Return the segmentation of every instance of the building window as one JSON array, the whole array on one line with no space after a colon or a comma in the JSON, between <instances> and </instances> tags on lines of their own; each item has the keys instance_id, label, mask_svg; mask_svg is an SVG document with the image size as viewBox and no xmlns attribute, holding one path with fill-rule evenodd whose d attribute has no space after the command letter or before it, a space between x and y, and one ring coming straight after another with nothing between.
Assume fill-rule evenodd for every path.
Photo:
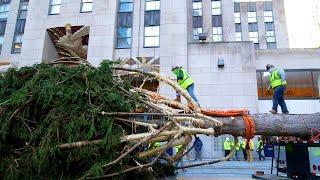
<instances>
[{"instance_id":1,"label":"building window","mask_svg":"<svg viewBox=\"0 0 320 180\"><path fill-rule=\"evenodd\" d=\"M240 32L236 32L236 41L242 41L242 33Z\"/></svg>"},{"instance_id":2,"label":"building window","mask_svg":"<svg viewBox=\"0 0 320 180\"><path fill-rule=\"evenodd\" d=\"M130 48L131 46L131 40L132 28L119 27L118 29L117 40L117 48Z\"/></svg>"},{"instance_id":3,"label":"building window","mask_svg":"<svg viewBox=\"0 0 320 180\"><path fill-rule=\"evenodd\" d=\"M265 1L264 4L264 11L272 11L273 9L272 5L272 1Z\"/></svg>"},{"instance_id":4,"label":"building window","mask_svg":"<svg viewBox=\"0 0 320 180\"><path fill-rule=\"evenodd\" d=\"M202 0L193 0L193 32L193 40L197 41L198 39L199 41L199 34L203 32L203 25L202 8Z\"/></svg>"},{"instance_id":5,"label":"building window","mask_svg":"<svg viewBox=\"0 0 320 180\"><path fill-rule=\"evenodd\" d=\"M61 6L61 0L50 0L49 15L55 15L60 14Z\"/></svg>"},{"instance_id":6,"label":"building window","mask_svg":"<svg viewBox=\"0 0 320 180\"><path fill-rule=\"evenodd\" d=\"M1 22L0 20L0 51L1 53L3 43L4 35L6 27L7 20L6 22L6 20L2 20Z\"/></svg>"},{"instance_id":7,"label":"building window","mask_svg":"<svg viewBox=\"0 0 320 180\"><path fill-rule=\"evenodd\" d=\"M242 41L242 28L240 23L236 23L235 25L236 35L236 41Z\"/></svg>"},{"instance_id":8,"label":"building window","mask_svg":"<svg viewBox=\"0 0 320 180\"><path fill-rule=\"evenodd\" d=\"M202 2L193 2L193 16L202 16Z\"/></svg>"},{"instance_id":9,"label":"building window","mask_svg":"<svg viewBox=\"0 0 320 180\"><path fill-rule=\"evenodd\" d=\"M120 0L119 3L119 12L132 12L133 10L133 4L132 0Z\"/></svg>"},{"instance_id":10,"label":"building window","mask_svg":"<svg viewBox=\"0 0 320 180\"><path fill-rule=\"evenodd\" d=\"M274 23L272 22L268 22L266 23L265 24L266 37L267 45L267 49L275 49L277 48L275 34L275 30Z\"/></svg>"},{"instance_id":11,"label":"building window","mask_svg":"<svg viewBox=\"0 0 320 180\"><path fill-rule=\"evenodd\" d=\"M80 12L84 13L87 12L92 12L93 4L93 0L82 0L81 3L81 8Z\"/></svg>"},{"instance_id":12,"label":"building window","mask_svg":"<svg viewBox=\"0 0 320 180\"><path fill-rule=\"evenodd\" d=\"M249 32L258 32L258 24L256 23L251 23L247 24L249 25Z\"/></svg>"},{"instance_id":13,"label":"building window","mask_svg":"<svg viewBox=\"0 0 320 180\"><path fill-rule=\"evenodd\" d=\"M259 45L258 32L249 32L249 36L250 42L251 40L254 44L255 49L259 49Z\"/></svg>"},{"instance_id":14,"label":"building window","mask_svg":"<svg viewBox=\"0 0 320 180\"><path fill-rule=\"evenodd\" d=\"M221 1L219 0L213 0L212 3L212 15L221 15Z\"/></svg>"},{"instance_id":15,"label":"building window","mask_svg":"<svg viewBox=\"0 0 320 180\"><path fill-rule=\"evenodd\" d=\"M288 99L318 99L320 98L319 94L320 84L320 70L286 70L286 77L288 84L286 88L285 94L285 98ZM267 99L272 99L273 94L268 94L267 91L268 85L269 87L269 82L268 78L264 78L263 75L264 71L258 71L257 73L258 95L260 100Z\"/></svg>"},{"instance_id":16,"label":"building window","mask_svg":"<svg viewBox=\"0 0 320 180\"><path fill-rule=\"evenodd\" d=\"M152 26L148 27L145 27L145 32L144 43L144 47L159 47L160 43L159 45L160 37L160 26Z\"/></svg>"},{"instance_id":17,"label":"building window","mask_svg":"<svg viewBox=\"0 0 320 180\"><path fill-rule=\"evenodd\" d=\"M132 0L119 0L119 7L117 19L117 37L116 48L131 48L132 40L131 38L132 34L132 18L133 4Z\"/></svg>"},{"instance_id":18,"label":"building window","mask_svg":"<svg viewBox=\"0 0 320 180\"><path fill-rule=\"evenodd\" d=\"M273 22L273 12L272 1L267 1L265 2L264 3L264 21L267 22Z\"/></svg>"},{"instance_id":19,"label":"building window","mask_svg":"<svg viewBox=\"0 0 320 180\"><path fill-rule=\"evenodd\" d=\"M9 14L10 8L10 0L6 0L8 1L2 1L0 4L0 19L7 19Z\"/></svg>"},{"instance_id":20,"label":"building window","mask_svg":"<svg viewBox=\"0 0 320 180\"><path fill-rule=\"evenodd\" d=\"M8 0L3 0L1 1L0 2L0 53L1 53L3 42L5 31L7 22L8 14L9 16L10 6L10 2L12 1Z\"/></svg>"},{"instance_id":21,"label":"building window","mask_svg":"<svg viewBox=\"0 0 320 180\"><path fill-rule=\"evenodd\" d=\"M144 32L144 47L159 47L160 43L160 1L158 0L146 0L145 13L145 19L144 23L145 27Z\"/></svg>"},{"instance_id":22,"label":"building window","mask_svg":"<svg viewBox=\"0 0 320 180\"><path fill-rule=\"evenodd\" d=\"M251 23L257 22L257 13L255 12L248 12L248 22Z\"/></svg>"},{"instance_id":23,"label":"building window","mask_svg":"<svg viewBox=\"0 0 320 180\"><path fill-rule=\"evenodd\" d=\"M203 20L202 16L194 16L193 19L193 28L199 28L203 27Z\"/></svg>"},{"instance_id":24,"label":"building window","mask_svg":"<svg viewBox=\"0 0 320 180\"><path fill-rule=\"evenodd\" d=\"M271 11L265 11L264 14L264 21L267 22L273 22L273 12Z\"/></svg>"},{"instance_id":25,"label":"building window","mask_svg":"<svg viewBox=\"0 0 320 180\"><path fill-rule=\"evenodd\" d=\"M234 17L235 23L241 23L241 17L240 13L234 13Z\"/></svg>"},{"instance_id":26,"label":"building window","mask_svg":"<svg viewBox=\"0 0 320 180\"><path fill-rule=\"evenodd\" d=\"M195 40L199 40L199 34L202 33L203 33L203 28L193 28L193 39Z\"/></svg>"},{"instance_id":27,"label":"building window","mask_svg":"<svg viewBox=\"0 0 320 180\"><path fill-rule=\"evenodd\" d=\"M240 13L240 3L238 2L234 2L234 12L236 13Z\"/></svg>"},{"instance_id":28,"label":"building window","mask_svg":"<svg viewBox=\"0 0 320 180\"><path fill-rule=\"evenodd\" d=\"M248 22L250 23L257 22L257 18L256 7L256 3L254 2L249 2L248 5Z\"/></svg>"},{"instance_id":29,"label":"building window","mask_svg":"<svg viewBox=\"0 0 320 180\"><path fill-rule=\"evenodd\" d=\"M256 12L256 3L254 2L250 2L246 5L248 5L248 12Z\"/></svg>"},{"instance_id":30,"label":"building window","mask_svg":"<svg viewBox=\"0 0 320 180\"><path fill-rule=\"evenodd\" d=\"M160 10L160 0L146 0L146 6L145 10L147 11L152 10Z\"/></svg>"},{"instance_id":31,"label":"building window","mask_svg":"<svg viewBox=\"0 0 320 180\"><path fill-rule=\"evenodd\" d=\"M249 23L249 36L250 42L251 40L254 44L255 49L260 49L259 43L258 32L258 24L256 23Z\"/></svg>"},{"instance_id":32,"label":"building window","mask_svg":"<svg viewBox=\"0 0 320 180\"><path fill-rule=\"evenodd\" d=\"M222 27L213 27L213 42L221 42L222 40Z\"/></svg>"},{"instance_id":33,"label":"building window","mask_svg":"<svg viewBox=\"0 0 320 180\"><path fill-rule=\"evenodd\" d=\"M13 44L13 48L12 53L21 53L22 43L23 34L15 34L14 37Z\"/></svg>"},{"instance_id":34,"label":"building window","mask_svg":"<svg viewBox=\"0 0 320 180\"><path fill-rule=\"evenodd\" d=\"M28 9L28 5L29 1L27 0L20 0L20 2L18 14L15 30L15 31L12 48L12 53L21 53L22 43L25 26L27 14Z\"/></svg>"}]
</instances>

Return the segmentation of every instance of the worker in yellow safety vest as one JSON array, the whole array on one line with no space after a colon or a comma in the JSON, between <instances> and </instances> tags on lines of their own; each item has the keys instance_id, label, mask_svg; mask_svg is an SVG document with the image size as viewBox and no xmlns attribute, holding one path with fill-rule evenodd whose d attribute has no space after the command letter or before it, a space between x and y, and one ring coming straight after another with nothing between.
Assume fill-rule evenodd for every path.
<instances>
[{"instance_id":1,"label":"worker in yellow safety vest","mask_svg":"<svg viewBox=\"0 0 320 180\"><path fill-rule=\"evenodd\" d=\"M150 144L149 145L149 149L152 149L160 147L160 142L154 142Z\"/></svg>"},{"instance_id":2,"label":"worker in yellow safety vest","mask_svg":"<svg viewBox=\"0 0 320 180\"><path fill-rule=\"evenodd\" d=\"M246 161L247 161L246 145L246 142L243 138L240 142L240 146L242 150L245 162Z\"/></svg>"},{"instance_id":3,"label":"worker in yellow safety vest","mask_svg":"<svg viewBox=\"0 0 320 180\"><path fill-rule=\"evenodd\" d=\"M286 75L283 69L273 66L275 65L267 64L266 67L267 71L266 76L269 76L269 80L270 84L268 88L268 92L269 94L271 87L273 90L273 103L272 110L269 111L273 114L276 114L277 112L278 105L280 105L281 109L283 114L289 114L284 98L284 94L286 89L287 83L286 79Z\"/></svg>"},{"instance_id":4,"label":"worker in yellow safety vest","mask_svg":"<svg viewBox=\"0 0 320 180\"><path fill-rule=\"evenodd\" d=\"M232 149L235 145L235 151L236 149L235 153L235 157L237 161L239 161L238 152L240 149L240 145L239 141L236 145L234 140L233 142L232 140Z\"/></svg>"},{"instance_id":5,"label":"worker in yellow safety vest","mask_svg":"<svg viewBox=\"0 0 320 180\"><path fill-rule=\"evenodd\" d=\"M189 94L198 105L199 105L199 102L194 93L194 82L193 80L184 68L177 66L172 66L172 71L175 75L177 79L178 84L189 93ZM176 93L176 101L181 102L181 97L179 93Z\"/></svg>"},{"instance_id":6,"label":"worker in yellow safety vest","mask_svg":"<svg viewBox=\"0 0 320 180\"><path fill-rule=\"evenodd\" d=\"M265 156L262 155L262 151L264 150L264 144L260 137L258 137L257 150L259 157L260 162L262 158L264 162L265 159Z\"/></svg>"},{"instance_id":7,"label":"worker in yellow safety vest","mask_svg":"<svg viewBox=\"0 0 320 180\"><path fill-rule=\"evenodd\" d=\"M246 142L246 146L247 160L249 162L253 162L253 157L252 152L254 149L254 144L252 140L253 139L249 139L249 141L247 138Z\"/></svg>"},{"instance_id":8,"label":"worker in yellow safety vest","mask_svg":"<svg viewBox=\"0 0 320 180\"><path fill-rule=\"evenodd\" d=\"M225 156L226 158L229 154L231 150L233 142L232 143L228 137L227 137L224 142L223 147L225 152Z\"/></svg>"}]
</instances>

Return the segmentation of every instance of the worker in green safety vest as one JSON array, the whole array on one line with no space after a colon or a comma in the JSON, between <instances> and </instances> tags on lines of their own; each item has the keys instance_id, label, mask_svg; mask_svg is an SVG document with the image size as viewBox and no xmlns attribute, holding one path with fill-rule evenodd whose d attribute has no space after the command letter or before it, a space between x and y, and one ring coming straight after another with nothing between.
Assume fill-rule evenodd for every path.
<instances>
[{"instance_id":1,"label":"worker in green safety vest","mask_svg":"<svg viewBox=\"0 0 320 180\"><path fill-rule=\"evenodd\" d=\"M175 75L177 77L177 81L180 86L184 89L188 91L189 95L193 98L195 102L199 105L199 102L194 93L194 82L192 78L190 76L186 71L184 68L177 66L172 66L172 71ZM175 101L181 102L181 98L179 92L178 94L177 92Z\"/></svg>"},{"instance_id":2,"label":"worker in green safety vest","mask_svg":"<svg viewBox=\"0 0 320 180\"><path fill-rule=\"evenodd\" d=\"M274 92L273 95L273 103L272 110L269 111L273 114L276 114L277 112L278 105L280 105L281 109L284 114L289 114L284 98L284 93L286 89L287 83L286 79L286 75L283 69L273 66L275 65L267 64L266 66L267 72L268 70L267 76L269 76L270 85L268 88L268 93L272 87Z\"/></svg>"},{"instance_id":3,"label":"worker in green safety vest","mask_svg":"<svg viewBox=\"0 0 320 180\"><path fill-rule=\"evenodd\" d=\"M257 148L257 150L259 157L260 162L262 158L264 162L265 158L262 154L262 152L264 149L264 144L260 137L258 137Z\"/></svg>"},{"instance_id":4,"label":"worker in green safety vest","mask_svg":"<svg viewBox=\"0 0 320 180\"><path fill-rule=\"evenodd\" d=\"M240 142L240 146L242 150L245 162L246 161L247 161L246 145L246 143L245 139L242 139Z\"/></svg>"},{"instance_id":5,"label":"worker in green safety vest","mask_svg":"<svg viewBox=\"0 0 320 180\"><path fill-rule=\"evenodd\" d=\"M225 152L225 156L226 158L229 154L231 150L233 143L234 142L230 141L231 140L227 137L224 142L223 147Z\"/></svg>"},{"instance_id":6,"label":"worker in green safety vest","mask_svg":"<svg viewBox=\"0 0 320 180\"><path fill-rule=\"evenodd\" d=\"M235 153L235 157L237 161L239 161L238 152L240 149L240 143L239 141L236 145L234 140L233 142L232 140L232 149L235 145L235 151L236 149Z\"/></svg>"},{"instance_id":7,"label":"worker in green safety vest","mask_svg":"<svg viewBox=\"0 0 320 180\"><path fill-rule=\"evenodd\" d=\"M149 149L152 149L160 147L160 142L154 142L150 144L149 145Z\"/></svg>"}]
</instances>

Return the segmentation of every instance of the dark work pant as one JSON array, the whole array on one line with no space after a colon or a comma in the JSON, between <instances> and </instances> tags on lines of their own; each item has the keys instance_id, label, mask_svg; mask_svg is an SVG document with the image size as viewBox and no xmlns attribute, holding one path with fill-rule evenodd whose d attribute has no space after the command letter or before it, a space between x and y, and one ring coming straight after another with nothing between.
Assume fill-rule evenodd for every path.
<instances>
[{"instance_id":1,"label":"dark work pant","mask_svg":"<svg viewBox=\"0 0 320 180\"><path fill-rule=\"evenodd\" d=\"M195 150L195 160L202 160L201 155L201 150Z\"/></svg>"},{"instance_id":2,"label":"dark work pant","mask_svg":"<svg viewBox=\"0 0 320 180\"><path fill-rule=\"evenodd\" d=\"M272 109L276 111L277 111L277 108L279 104L283 113L287 113L288 111L284 98L285 87L283 86L279 86L274 89L273 101L273 105Z\"/></svg>"},{"instance_id":3,"label":"dark work pant","mask_svg":"<svg viewBox=\"0 0 320 180\"><path fill-rule=\"evenodd\" d=\"M257 151L259 156L259 160L261 161L261 159L265 160L265 158L262 154L262 152L261 154L262 150L259 150Z\"/></svg>"},{"instance_id":4,"label":"dark work pant","mask_svg":"<svg viewBox=\"0 0 320 180\"><path fill-rule=\"evenodd\" d=\"M238 150L236 150L235 153L235 158L238 162L239 161L238 152Z\"/></svg>"},{"instance_id":5,"label":"dark work pant","mask_svg":"<svg viewBox=\"0 0 320 180\"><path fill-rule=\"evenodd\" d=\"M230 150L225 150L225 157L226 157L230 154Z\"/></svg>"},{"instance_id":6,"label":"dark work pant","mask_svg":"<svg viewBox=\"0 0 320 180\"><path fill-rule=\"evenodd\" d=\"M243 154L245 162L247 159L247 155L246 150L243 150Z\"/></svg>"}]
</instances>

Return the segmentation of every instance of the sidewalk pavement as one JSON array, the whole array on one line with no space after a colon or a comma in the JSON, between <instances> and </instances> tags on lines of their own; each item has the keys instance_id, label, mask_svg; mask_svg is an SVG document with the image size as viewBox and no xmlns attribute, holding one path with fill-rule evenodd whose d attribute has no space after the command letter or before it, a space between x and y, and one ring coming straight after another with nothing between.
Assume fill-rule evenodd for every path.
<instances>
[{"instance_id":1,"label":"sidewalk pavement","mask_svg":"<svg viewBox=\"0 0 320 180\"><path fill-rule=\"evenodd\" d=\"M234 179L243 180L252 179L252 174L254 174L258 171L264 171L265 174L271 174L271 159L268 159L264 161L255 161L251 163L244 161L228 161L215 164L191 168L186 169L185 171L179 170L176 179L181 180L230 180ZM184 165L189 165L189 163L193 164L195 163L199 163L200 161L184 161ZM276 173L276 169L274 167L273 174ZM202 160L201 162L203 162L206 160Z\"/></svg>"}]
</instances>

